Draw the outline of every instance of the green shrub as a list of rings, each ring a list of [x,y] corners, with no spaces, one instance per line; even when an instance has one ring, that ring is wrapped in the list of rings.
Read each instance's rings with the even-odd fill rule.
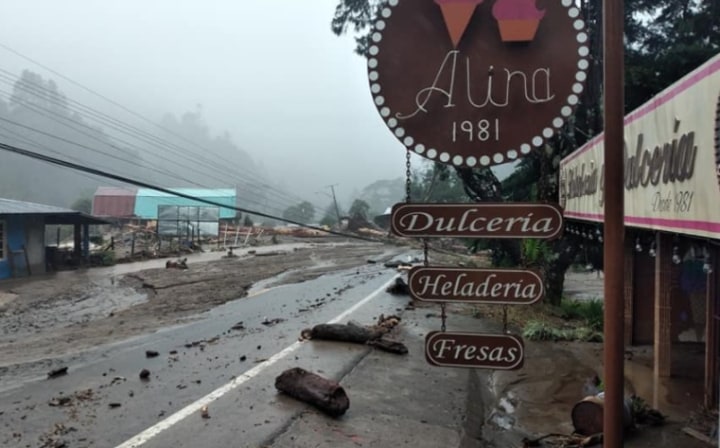
[[[591,329],[595,331],[602,331],[604,319],[604,310],[603,301],[599,299],[585,300],[573,300],[563,299],[559,308],[561,318],[568,320],[582,320]]]
[[[557,341],[566,340],[565,330],[553,326],[546,322],[542,321],[529,321],[525,326],[523,333],[523,337],[529,340],[538,341]]]
[[[588,327],[568,328],[560,328],[552,325],[544,321],[529,321],[526,325],[523,331],[523,337],[529,340],[538,341],[570,341],[593,342],[603,342],[603,336],[600,332]]]
[[[116,264],[116,260],[115,253],[112,251],[104,251],[106,252],[102,252],[102,265],[105,266],[109,266],[114,265]]]

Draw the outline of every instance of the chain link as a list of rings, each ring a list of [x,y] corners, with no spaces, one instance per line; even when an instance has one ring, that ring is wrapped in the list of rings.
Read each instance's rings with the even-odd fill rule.
[[[411,175],[412,177],[411,169],[411,154],[410,150],[407,150],[406,155],[406,186],[405,184],[406,190],[406,203],[411,203]]]
[[[445,303],[441,303],[441,331],[444,332],[446,331],[446,321],[447,317],[446,312],[446,305]]]
[[[508,332],[508,310],[507,305],[503,305],[503,331],[506,335]]]

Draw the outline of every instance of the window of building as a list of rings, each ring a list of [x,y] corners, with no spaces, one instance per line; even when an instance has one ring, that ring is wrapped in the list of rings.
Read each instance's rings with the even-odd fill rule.
[[[6,250],[5,251],[6,241],[5,223],[4,221],[0,221],[0,260],[4,259]]]

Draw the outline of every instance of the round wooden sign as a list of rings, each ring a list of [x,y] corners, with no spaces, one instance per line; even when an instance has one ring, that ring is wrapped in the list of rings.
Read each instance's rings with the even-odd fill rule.
[[[561,128],[572,114],[583,90],[589,64],[588,36],[583,19],[573,0],[387,0],[381,5],[371,33],[368,54],[368,73],[371,92],[380,115],[397,138],[409,149],[431,160],[459,166],[490,166],[513,161],[541,146]]]

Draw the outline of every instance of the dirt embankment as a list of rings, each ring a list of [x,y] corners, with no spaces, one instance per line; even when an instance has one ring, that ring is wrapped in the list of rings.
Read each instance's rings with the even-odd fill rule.
[[[5,303],[0,303],[0,367],[66,354],[152,332],[164,327],[188,320],[223,303],[244,297],[253,284],[286,273],[274,284],[304,281],[335,271],[365,264],[371,258],[381,261],[398,252],[395,248],[376,244],[353,245],[319,245],[313,248],[224,259],[199,263],[190,262],[187,270],[158,268],[140,271],[117,278],[93,276],[91,271],[44,280],[25,282],[9,291],[4,291]]]

